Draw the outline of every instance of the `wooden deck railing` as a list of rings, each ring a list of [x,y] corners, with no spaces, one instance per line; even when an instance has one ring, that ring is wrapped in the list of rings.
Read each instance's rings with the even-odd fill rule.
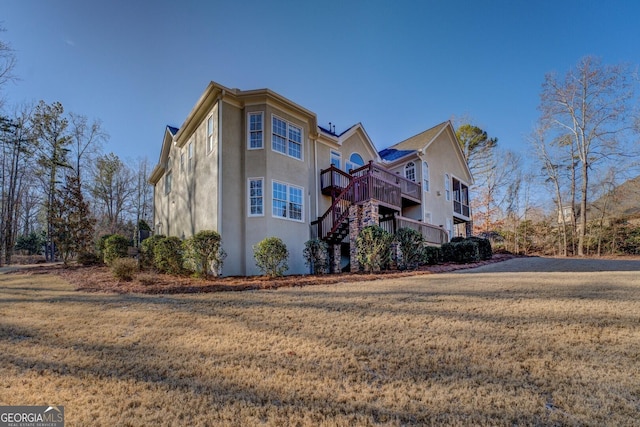
[[[340,191],[346,188],[349,184],[352,178],[352,176],[336,167],[332,164],[331,167],[327,169],[321,170],[320,177],[320,187],[323,192],[327,189],[331,189],[334,190],[339,189]]]
[[[371,175],[377,177],[382,181],[398,186],[400,188],[401,196],[411,198],[419,202],[421,201],[421,188],[420,184],[393,173],[389,171],[385,168],[371,161],[368,164],[357,169],[350,171],[353,176]]]
[[[420,232],[427,243],[431,244],[440,245],[448,241],[448,236],[446,231],[441,227],[411,219],[399,216],[380,219],[380,226],[388,232],[393,234],[401,228],[410,228]]]

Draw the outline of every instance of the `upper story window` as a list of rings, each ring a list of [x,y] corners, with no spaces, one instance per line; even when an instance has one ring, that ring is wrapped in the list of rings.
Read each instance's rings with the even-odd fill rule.
[[[424,191],[430,191],[430,190],[429,167],[427,162],[423,162],[422,165],[422,169],[423,187]]]
[[[332,165],[339,169],[341,168],[341,153],[333,150],[331,150],[331,165]]]
[[[415,163],[413,162],[409,162],[405,167],[405,176],[407,179],[415,182],[416,180],[416,172]]]
[[[208,119],[207,122],[207,153],[211,152],[213,150],[214,140],[214,119],[212,114]]]
[[[361,155],[357,153],[352,153],[345,165],[345,168],[348,173],[350,170],[354,170],[364,166],[364,161]]]
[[[273,116],[272,123],[272,148],[273,150],[297,159],[302,159],[302,129],[290,123],[275,116]]]
[[[248,136],[248,149],[263,149],[263,112],[255,112],[253,113],[249,113],[247,122],[248,124],[248,128],[247,132]]]
[[[445,174],[445,197],[447,201],[450,201],[451,199],[451,180],[449,174]]]
[[[165,175],[165,181],[164,185],[165,189],[165,194],[169,194],[171,192],[172,184],[172,172],[170,169]]]
[[[180,154],[180,172],[183,173],[184,171],[184,166],[185,160],[184,162],[185,154],[183,149]]]
[[[303,189],[289,184],[273,181],[272,185],[272,215],[275,217],[291,219],[298,221],[302,221],[303,215]]]
[[[193,169],[194,165],[193,156],[194,158],[194,149],[193,142],[190,142],[188,146],[188,164],[187,169],[188,173],[191,173]]]
[[[249,216],[262,216],[263,214],[264,201],[263,194],[263,185],[264,181],[263,178],[251,178],[248,180],[249,192]]]

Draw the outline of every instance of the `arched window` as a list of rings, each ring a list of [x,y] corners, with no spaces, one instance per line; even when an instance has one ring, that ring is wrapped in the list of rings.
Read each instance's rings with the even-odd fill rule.
[[[345,166],[346,171],[348,172],[349,170],[356,169],[365,165],[363,158],[362,157],[362,156],[357,153],[353,153],[350,157]]]
[[[413,162],[409,162],[405,167],[405,176],[407,179],[415,182],[416,180],[416,176],[415,163]]]
[[[427,163],[428,162],[423,162],[422,166],[423,190],[429,192],[427,191],[430,191],[429,185],[430,187],[429,178],[429,167]]]

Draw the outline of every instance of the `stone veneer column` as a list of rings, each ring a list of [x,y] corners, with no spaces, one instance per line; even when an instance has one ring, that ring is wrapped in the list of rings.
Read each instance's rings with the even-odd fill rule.
[[[332,244],[330,248],[331,254],[331,258],[330,273],[341,273],[341,244],[339,243],[337,244]]]
[[[359,271],[360,267],[357,257],[356,243],[356,239],[361,229],[361,213],[362,209],[361,206],[355,205],[351,205],[349,208],[349,231],[350,253],[350,271],[355,272]]]
[[[379,206],[377,202],[373,200],[369,200],[360,205],[352,205],[349,209],[349,230],[350,252],[350,272],[358,272],[360,269],[360,265],[357,259],[357,255],[356,240],[361,230],[365,227],[372,225],[379,225]]]

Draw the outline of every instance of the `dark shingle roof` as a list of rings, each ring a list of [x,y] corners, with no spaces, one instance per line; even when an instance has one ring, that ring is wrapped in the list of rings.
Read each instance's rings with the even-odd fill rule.
[[[179,129],[175,127],[171,126],[168,125],[167,128],[170,132],[171,134],[175,136],[178,133]]]
[[[380,157],[384,160],[389,161],[393,161],[405,156],[414,153],[418,150],[400,150],[393,148],[388,148],[379,152]]]

